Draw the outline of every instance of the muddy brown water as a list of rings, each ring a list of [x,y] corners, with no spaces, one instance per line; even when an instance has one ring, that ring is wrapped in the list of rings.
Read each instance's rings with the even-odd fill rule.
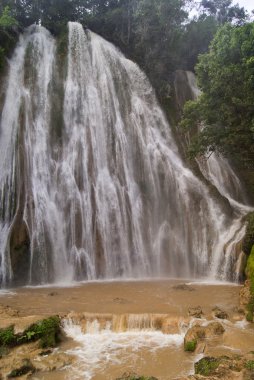
[[[227,312],[230,320],[223,322],[226,331],[223,337],[207,341],[205,354],[216,355],[236,353],[244,354],[254,349],[254,335],[253,328],[241,321],[241,315],[236,311],[239,306],[239,296],[240,286],[232,284],[223,285],[213,284],[191,283],[181,280],[171,280],[155,281],[143,281],[91,283],[81,284],[70,287],[50,287],[13,289],[10,294],[2,294],[0,300],[1,304],[18,310],[21,316],[39,315],[44,316],[58,314],[63,317],[72,312],[94,315],[109,314],[117,315],[128,314],[138,315],[145,314],[164,314],[173,318],[183,319],[188,317],[188,309],[192,307],[201,306],[206,320],[213,319],[212,310],[216,305]],[[193,363],[199,358],[201,354],[186,353],[183,349],[183,331],[179,331],[175,336],[164,334],[160,331],[128,331],[117,333],[110,331],[99,331],[92,334],[81,334],[81,331],[74,331],[72,326],[72,335],[75,339],[70,339],[58,349],[75,355],[76,359],[73,366],[57,372],[35,374],[32,379],[57,380],[74,379],[81,380],[114,380],[125,372],[132,371],[147,376],[155,376],[162,380],[173,379],[193,372]]]
[[[127,313],[167,313],[178,316],[188,315],[188,307],[202,306],[203,314],[209,314],[215,305],[222,307],[231,314],[234,307],[238,306],[240,286],[232,285],[213,285],[198,283],[197,284],[179,280],[166,280],[164,281],[142,281],[120,282],[98,282],[82,284],[70,287],[53,287],[21,288],[12,290],[13,294],[5,294],[0,297],[0,303],[19,310],[21,316],[38,315],[66,314],[72,311],[80,312],[101,313],[112,313],[116,314]]]

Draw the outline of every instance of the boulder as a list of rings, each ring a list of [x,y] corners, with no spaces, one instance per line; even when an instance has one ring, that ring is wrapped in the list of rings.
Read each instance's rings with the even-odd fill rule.
[[[201,307],[199,306],[193,308],[189,308],[188,315],[196,318],[202,318],[203,313]]]
[[[227,313],[218,307],[217,306],[213,309],[213,313],[214,317],[218,318],[219,319],[228,319],[229,317]]]
[[[192,352],[196,350],[199,340],[205,339],[206,338],[210,338],[221,335],[223,334],[225,330],[223,326],[218,322],[212,322],[205,326],[196,325],[190,328],[187,332],[184,339],[184,347],[185,351],[192,351]]]
[[[222,335],[225,331],[224,327],[218,322],[210,322],[205,328],[205,337],[208,338],[213,338],[211,337]]]

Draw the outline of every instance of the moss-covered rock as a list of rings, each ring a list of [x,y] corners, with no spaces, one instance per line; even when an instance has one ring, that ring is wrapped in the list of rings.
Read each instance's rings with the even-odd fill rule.
[[[13,325],[4,329],[0,329],[0,346],[7,347],[5,346],[11,347],[16,345],[17,339],[17,338],[14,333],[14,327]]]
[[[41,348],[54,347],[59,340],[60,332],[60,318],[57,316],[53,316],[45,319],[34,324],[24,331],[22,335],[18,338],[19,342],[26,343],[32,341],[40,340],[40,344]]]
[[[212,357],[204,357],[196,363],[195,364],[195,374],[203,375],[204,376],[208,376],[212,374],[218,367],[220,363],[220,360],[216,358]]]
[[[218,322],[212,322],[207,325],[208,326],[204,326],[196,325],[191,327],[187,332],[184,339],[184,350],[193,352],[196,348],[199,341],[200,340],[202,340],[206,338],[212,338],[223,334],[225,330],[223,326]]]
[[[246,270],[246,274],[249,280],[249,287],[250,291],[249,302],[247,305],[247,311],[246,318],[249,322],[253,322],[254,312],[254,244],[253,246],[247,262]]]
[[[46,319],[37,322],[33,324],[21,333],[15,334],[14,330],[14,326],[10,326],[4,329],[0,329],[0,348],[7,347],[11,348],[19,345],[35,341],[40,341],[41,348],[54,347],[59,340],[60,334],[60,318],[57,316],[53,316]]]
[[[192,340],[184,342],[184,350],[188,352],[194,352],[196,348],[197,344],[197,340],[195,339],[193,340]]]
[[[35,371],[35,367],[34,367],[29,359],[24,359],[24,364],[20,367],[12,370],[7,376],[8,379],[20,377],[27,374],[36,372]]]

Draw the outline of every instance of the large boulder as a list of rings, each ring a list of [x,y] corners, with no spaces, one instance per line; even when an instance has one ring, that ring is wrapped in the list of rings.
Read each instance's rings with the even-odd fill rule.
[[[190,328],[187,332],[184,339],[184,347],[185,351],[190,351],[192,352],[196,350],[198,342],[206,338],[212,338],[223,334],[225,330],[223,326],[218,322],[211,322],[206,326],[196,325]]]

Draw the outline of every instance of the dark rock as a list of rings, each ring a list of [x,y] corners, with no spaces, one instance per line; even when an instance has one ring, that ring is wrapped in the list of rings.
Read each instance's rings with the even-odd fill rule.
[[[186,284],[180,284],[173,287],[174,290],[191,291],[195,291],[195,289],[190,286]]]
[[[216,318],[223,319],[228,319],[229,317],[227,313],[218,307],[216,306],[213,310],[214,313],[213,313]]]
[[[158,380],[158,379],[152,376],[153,377],[148,377],[137,375],[138,374],[131,372],[127,372],[129,373],[124,373],[121,377],[116,379],[117,380]]]
[[[31,374],[35,372],[35,367],[34,367],[29,359],[24,359],[24,364],[20,367],[11,371],[7,376],[7,378],[15,378],[20,377],[29,373],[31,373]]]
[[[203,313],[201,307],[199,306],[193,308],[189,308],[188,315],[191,316],[195,317],[196,318],[202,318]]]
[[[40,352],[40,354],[38,355],[43,356],[47,356],[51,354],[52,354],[52,350],[47,350]]]

